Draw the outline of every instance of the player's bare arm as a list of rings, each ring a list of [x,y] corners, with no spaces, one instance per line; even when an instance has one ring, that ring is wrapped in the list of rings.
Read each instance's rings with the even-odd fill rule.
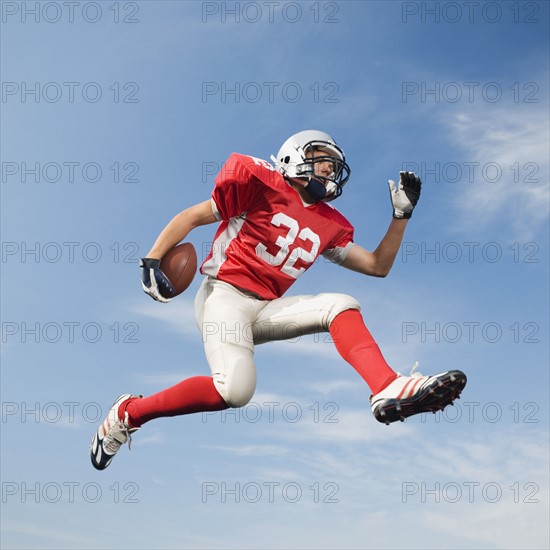
[[[144,291],[157,301],[167,304],[174,292],[172,284],[160,268],[160,261],[166,253],[182,240],[196,227],[213,223],[217,221],[213,213],[211,201],[207,200],[184,210],[175,216],[162,231],[146,257],[140,260],[142,287]]]
[[[373,253],[356,244],[352,246],[345,260],[342,265],[351,270],[367,275],[378,277],[384,277],[388,275],[393,265],[395,259],[399,250],[407,223],[408,219],[393,219],[386,234]]]
[[[217,222],[212,209],[211,201],[207,200],[184,210],[175,216],[166,226],[159,235],[152,248],[147,255],[147,258],[160,259],[173,247],[184,239],[196,227]]]

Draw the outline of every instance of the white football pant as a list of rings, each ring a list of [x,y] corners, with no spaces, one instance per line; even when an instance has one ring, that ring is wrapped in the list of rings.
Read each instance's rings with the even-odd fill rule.
[[[206,355],[217,390],[230,407],[240,407],[246,405],[254,394],[256,383],[256,372],[253,357],[254,345],[272,341],[292,339],[303,335],[329,331],[330,324],[338,314],[349,309],[360,309],[358,302],[350,296],[344,294],[330,293],[285,297],[272,300],[262,300],[229,284],[206,276],[195,298],[195,311],[197,324],[202,335]]]

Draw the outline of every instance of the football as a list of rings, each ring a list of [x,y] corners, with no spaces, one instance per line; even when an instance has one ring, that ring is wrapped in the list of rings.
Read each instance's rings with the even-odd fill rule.
[[[174,291],[171,296],[163,296],[166,298],[172,298],[179,295],[189,287],[193,280],[197,269],[197,256],[194,247],[191,243],[187,242],[178,245],[165,254],[160,263],[160,268],[172,284]]]

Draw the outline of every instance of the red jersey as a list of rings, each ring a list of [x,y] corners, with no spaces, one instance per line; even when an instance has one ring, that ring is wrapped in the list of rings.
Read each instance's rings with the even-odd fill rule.
[[[221,222],[214,239],[210,253],[201,266],[201,273],[208,275],[254,293],[264,299],[270,300],[282,296],[301,274],[322,254],[335,263],[342,263],[353,243],[353,227],[343,215],[326,203],[305,204],[299,194],[267,161],[233,153],[222,168],[216,179],[212,199],[213,213]]]

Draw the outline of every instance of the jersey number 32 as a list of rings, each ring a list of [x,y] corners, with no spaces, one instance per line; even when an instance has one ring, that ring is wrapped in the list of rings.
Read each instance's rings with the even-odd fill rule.
[[[289,229],[285,236],[281,235],[278,237],[275,243],[279,248],[278,254],[273,255],[268,252],[266,245],[262,243],[258,243],[256,247],[256,254],[263,260],[273,266],[280,266],[282,263],[281,271],[292,278],[296,279],[306,270],[305,266],[298,269],[294,267],[298,259],[305,263],[310,264],[314,262],[317,256],[320,245],[320,240],[319,236],[307,227],[300,229],[298,222],[289,216],[283,213],[276,213],[271,220],[271,224],[277,227],[285,227]],[[312,243],[311,249],[308,251],[300,247],[289,250],[297,237],[304,241],[308,241]]]

